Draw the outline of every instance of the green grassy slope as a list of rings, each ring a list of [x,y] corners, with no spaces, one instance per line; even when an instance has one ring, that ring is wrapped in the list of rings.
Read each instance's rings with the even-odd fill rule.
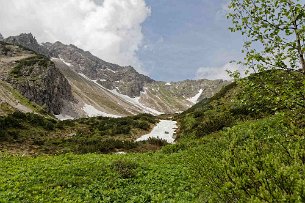
[[[2,202],[78,202],[140,202],[194,202],[196,195],[196,185],[192,180],[192,175],[187,165],[184,161],[186,154],[176,154],[169,156],[158,153],[156,154],[104,155],[96,155],[92,154],[77,156],[79,155],[64,155],[52,157],[42,156],[33,158],[2,156],[0,160],[0,200]]]
[[[303,100],[303,75],[297,72],[270,71],[254,75],[245,81],[249,84],[242,83],[229,85],[211,99],[202,102],[177,117],[181,125],[180,141],[184,142],[195,138],[201,142],[195,150],[188,149],[194,155],[191,164],[197,173],[197,179],[201,184],[200,201],[225,202],[304,202],[305,192],[304,172],[305,167],[304,154],[304,142],[305,122]]]

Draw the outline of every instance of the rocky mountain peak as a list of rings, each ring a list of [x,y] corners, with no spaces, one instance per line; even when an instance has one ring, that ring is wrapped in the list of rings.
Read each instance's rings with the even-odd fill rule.
[[[124,67],[116,64],[110,63],[100,59],[89,52],[81,49],[73,45],[66,45],[59,42],[52,43],[44,43],[43,46],[48,50],[51,57],[58,58],[67,64],[76,72],[84,75],[92,80],[96,80],[101,85],[110,90],[115,90],[122,94],[126,95],[130,97],[138,97],[143,90],[145,84],[149,83],[154,82],[154,80],[144,75],[138,73],[133,67],[129,66]]]
[[[0,41],[2,41],[4,39],[1,33],[0,34]]]
[[[49,56],[48,51],[38,43],[35,37],[30,33],[23,33],[17,36],[11,36],[7,38],[4,39],[5,42],[16,45],[19,45],[31,50],[32,50],[37,53],[45,56]]]

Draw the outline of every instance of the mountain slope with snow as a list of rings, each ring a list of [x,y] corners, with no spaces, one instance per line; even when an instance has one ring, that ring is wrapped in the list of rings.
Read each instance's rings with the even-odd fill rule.
[[[39,44],[32,34],[22,34],[4,39],[6,42],[22,46],[50,58],[55,66],[55,70],[59,70],[63,77],[63,81],[67,81],[65,86],[69,86],[69,98],[61,102],[60,111],[56,111],[56,116],[61,119],[77,118],[81,117],[94,116],[120,117],[133,115],[141,113],[147,113],[157,115],[165,113],[169,114],[184,111],[199,101],[205,98],[210,98],[229,82],[221,80],[189,80],[177,82],[169,82],[155,81],[147,76],[140,74],[132,67],[128,66],[124,67],[103,61],[89,52],[81,49],[73,45],[66,45],[59,42]],[[40,102],[41,107],[46,105]],[[57,86],[60,89],[64,86]]]

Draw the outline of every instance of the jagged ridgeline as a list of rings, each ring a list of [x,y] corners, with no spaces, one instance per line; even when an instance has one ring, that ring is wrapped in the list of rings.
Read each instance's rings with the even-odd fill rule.
[[[59,42],[39,44],[31,34],[20,34],[22,35],[5,38],[3,42],[20,46],[33,51],[28,57],[8,59],[12,56],[7,55],[3,55],[4,60],[15,60],[17,64],[23,64],[25,65],[22,69],[20,65],[14,70],[15,77],[10,77],[7,81],[14,83],[13,87],[19,91],[24,96],[28,99],[44,107],[48,112],[56,115],[61,119],[74,118],[98,115],[112,117],[116,117],[134,115],[140,113],[149,113],[155,115],[165,113],[174,113],[183,111],[201,100],[212,96],[229,82],[221,80],[190,80],[178,82],[165,82],[155,81],[147,76],[139,73],[131,66],[121,66],[103,61],[90,53],[82,50],[73,45],[66,45]],[[48,76],[59,77],[57,81],[59,86],[54,88],[52,94],[56,94],[61,98],[46,96],[46,98],[41,97],[39,91],[35,92],[35,97],[33,91],[27,95],[25,91],[29,90],[29,86],[33,87],[38,84],[37,90],[45,84]],[[25,74],[24,81],[32,77],[38,79],[36,82],[32,81],[28,82],[24,85],[17,84],[23,74]],[[48,88],[50,92],[54,84],[51,82]],[[33,70],[32,75],[25,70]],[[47,65],[46,69],[37,67]],[[55,74],[55,70],[59,70],[62,75],[58,73]],[[52,97],[54,101],[46,101]],[[16,65],[9,64],[14,68]],[[19,74],[20,78],[16,77]],[[49,60],[53,62],[46,62]]]

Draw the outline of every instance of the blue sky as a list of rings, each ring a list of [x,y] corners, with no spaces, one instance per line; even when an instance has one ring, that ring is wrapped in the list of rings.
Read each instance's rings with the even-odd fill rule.
[[[212,69],[223,71],[223,68],[229,61],[241,58],[242,36],[238,33],[231,33],[228,29],[230,23],[225,16],[225,0],[146,0],[146,2],[151,8],[151,16],[147,18],[143,25],[144,43],[138,53],[139,58],[145,69],[151,77],[157,80],[173,81],[196,78],[196,73],[199,68],[208,71]]]

